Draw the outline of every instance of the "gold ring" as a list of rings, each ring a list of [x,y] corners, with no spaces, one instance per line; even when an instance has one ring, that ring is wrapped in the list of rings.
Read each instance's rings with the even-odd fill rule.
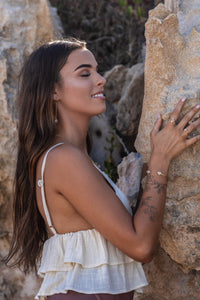
[[[176,121],[175,118],[171,117],[173,118],[170,118],[170,122],[173,126],[174,125]]]

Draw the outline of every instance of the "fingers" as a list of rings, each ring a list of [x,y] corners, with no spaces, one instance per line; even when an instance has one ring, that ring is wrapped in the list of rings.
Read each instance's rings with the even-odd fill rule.
[[[177,124],[176,128],[182,131],[183,129],[183,137],[187,138],[190,133],[196,128],[200,125],[200,118],[199,118],[194,122],[190,124],[187,127],[187,125],[189,122],[200,109],[200,105],[199,104],[195,106],[181,119],[181,121]],[[178,103],[174,110],[168,123],[170,125],[175,125],[178,118],[183,107],[185,103],[186,98],[182,98]]]
[[[154,126],[151,132],[151,135],[154,135],[159,132],[160,129],[162,124],[162,118],[160,112],[157,117],[157,119],[154,124]]]
[[[200,109],[200,105],[196,105],[196,106],[192,108],[192,110],[187,113],[182,119],[177,126],[179,128],[184,128],[192,118]],[[195,123],[196,122],[192,123],[195,124]],[[192,128],[191,126],[190,129]]]
[[[188,147],[194,144],[199,141],[200,141],[200,135],[198,135],[194,137],[186,140],[185,143],[186,147]]]
[[[183,134],[187,137],[190,133],[200,125],[200,118],[198,119],[192,123],[183,130]]]
[[[178,103],[173,112],[170,118],[169,123],[171,125],[175,125],[176,122],[185,103],[186,98],[184,96]]]

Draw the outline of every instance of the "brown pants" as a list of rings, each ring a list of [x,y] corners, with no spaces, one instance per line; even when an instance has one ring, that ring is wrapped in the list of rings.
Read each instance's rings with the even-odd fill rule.
[[[129,292],[121,294],[114,295],[110,294],[84,294],[73,291],[70,291],[66,294],[57,294],[50,296],[47,297],[47,300],[133,300],[134,292],[134,291]]]

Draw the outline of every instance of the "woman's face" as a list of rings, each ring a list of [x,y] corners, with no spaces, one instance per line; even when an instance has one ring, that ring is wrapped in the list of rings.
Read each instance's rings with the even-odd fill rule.
[[[61,70],[60,72],[61,78],[61,82],[55,86],[55,92],[56,98],[59,102],[58,109],[63,112],[66,111],[67,113],[84,114],[90,116],[96,115],[104,112],[106,108],[104,92],[105,79],[97,72],[97,63],[93,55],[89,50],[85,49],[77,49],[72,52],[69,56],[67,62]]]

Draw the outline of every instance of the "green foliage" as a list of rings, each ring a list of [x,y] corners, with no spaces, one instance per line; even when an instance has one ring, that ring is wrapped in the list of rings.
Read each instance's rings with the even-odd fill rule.
[[[142,6],[138,6],[137,9],[137,13],[139,18],[141,18],[145,16],[145,12]]]
[[[124,0],[118,0],[119,7],[123,10],[124,10],[128,18],[131,18],[134,14],[140,19],[145,17],[147,12],[145,8],[145,5],[146,1],[144,0],[134,0],[130,1]]]
[[[119,0],[119,5],[122,9],[122,7],[126,7],[127,5],[127,0]]]
[[[132,1],[134,4],[138,4],[140,5],[145,1],[142,0],[134,0]]]
[[[109,156],[107,160],[104,161],[105,173],[115,182],[116,182],[118,178],[117,167],[113,157],[113,153],[114,149],[118,147],[119,145],[119,143],[115,141],[114,133],[111,131],[109,131],[110,136],[105,138],[108,145],[107,147],[104,147],[105,150],[109,152]]]
[[[128,5],[126,9],[126,13],[128,18],[132,18],[131,17],[133,13],[133,7],[130,5]]]

